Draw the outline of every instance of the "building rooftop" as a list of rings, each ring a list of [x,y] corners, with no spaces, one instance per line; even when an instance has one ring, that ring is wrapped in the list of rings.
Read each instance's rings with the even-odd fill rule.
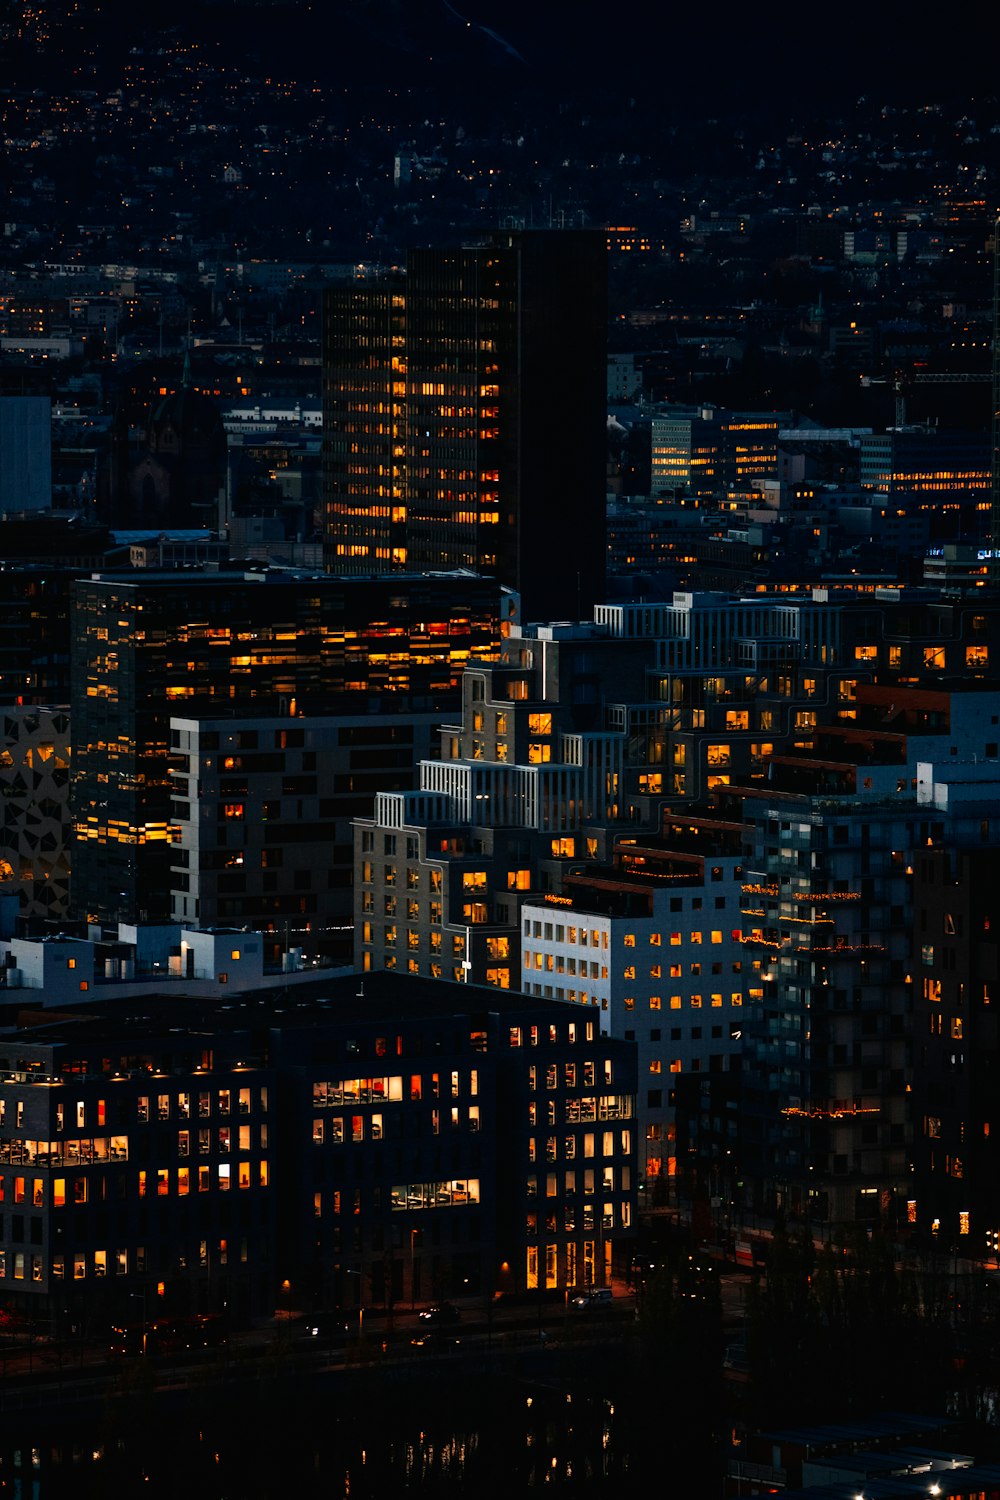
[[[13,1033],[25,1044],[49,1045],[73,1041],[96,1044],[106,1037],[147,1037],[160,1031],[182,1037],[213,1031],[232,1032],[276,1026],[286,1029],[352,1021],[372,1023],[426,1019],[545,1011],[566,1020],[566,1005],[491,986],[469,985],[377,970],[367,974],[348,973],[255,994],[220,999],[184,998],[164,992],[118,1001],[98,997],[96,1003],[57,1011],[41,1011],[21,1002],[0,1007],[0,1048]]]

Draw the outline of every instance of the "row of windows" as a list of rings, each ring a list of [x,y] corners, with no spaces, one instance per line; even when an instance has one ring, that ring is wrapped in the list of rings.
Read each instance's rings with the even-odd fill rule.
[[[392,1211],[407,1211],[446,1207],[463,1207],[477,1205],[480,1200],[480,1183],[478,1179],[453,1180],[437,1182],[413,1183],[391,1187],[390,1193],[390,1207]]]
[[[607,951],[609,944],[608,930],[590,929],[573,925],[567,926],[525,918],[523,925],[523,933],[525,937],[543,938],[548,941],[554,940],[598,948]]]
[[[563,999],[571,1003],[578,1003],[582,1005],[599,1005],[603,1011],[607,1011],[609,1007],[608,997],[590,996],[586,991],[578,991],[559,987],[554,991],[553,986],[549,984],[534,983],[525,979],[522,984],[522,988],[525,994]]]
[[[541,1179],[535,1174],[530,1174],[526,1180],[526,1193],[529,1198],[537,1197],[541,1188],[545,1198],[556,1198],[562,1195],[569,1197],[580,1191],[585,1196],[593,1196],[599,1188],[602,1192],[629,1191],[631,1187],[631,1167],[627,1165],[617,1168],[608,1164],[600,1169],[600,1181],[595,1168],[569,1169],[561,1174],[554,1172],[546,1173]],[[618,1180],[616,1190],[616,1175]]]
[[[633,1101],[630,1095],[608,1095],[599,1097],[589,1096],[564,1100],[562,1110],[563,1124],[571,1125],[631,1120],[633,1113]],[[556,1124],[551,1103],[546,1106],[546,1117],[549,1124]],[[540,1120],[540,1114],[529,1103],[529,1117],[533,1124],[536,1119]],[[613,1133],[604,1132],[605,1144]],[[587,1139],[585,1135],[584,1139],[586,1155]]]
[[[312,1140],[315,1145],[331,1144],[362,1143],[367,1139],[378,1141],[384,1140],[384,1121],[381,1113],[366,1115],[315,1117],[312,1124]],[[464,1114],[456,1105],[446,1112],[446,1119],[452,1129],[460,1129],[464,1125],[471,1132],[478,1132],[480,1125],[479,1105],[467,1106]],[[430,1114],[432,1135],[440,1135],[442,1111],[434,1108]]]
[[[66,1166],[112,1161],[124,1161],[128,1159],[129,1139],[126,1134],[100,1137],[52,1141],[12,1138],[0,1138],[0,1163],[15,1165]]]
[[[169,1197],[174,1193],[179,1197],[187,1196],[193,1191],[200,1193],[210,1192],[214,1185],[220,1193],[230,1191],[234,1181],[239,1189],[247,1190],[254,1186],[267,1187],[269,1183],[269,1167],[266,1158],[254,1163],[244,1160],[239,1161],[234,1171],[230,1163],[217,1163],[214,1168],[210,1166],[167,1168],[138,1171],[137,1189],[139,1198],[148,1196]]]
[[[689,1027],[689,1036],[691,1041],[699,1041],[703,1038],[704,1028],[700,1026]],[[709,1033],[712,1040],[721,1040],[724,1034],[723,1027],[719,1025],[714,1025],[709,1028]],[[669,1033],[670,1041],[683,1041],[683,1028],[672,1027]],[[649,1042],[660,1042],[662,1033],[659,1029],[652,1029],[649,1033]],[[741,1034],[738,1029],[729,1032],[730,1040],[738,1040]],[[625,1036],[627,1040],[635,1040],[635,1031],[626,1031]]]
[[[329,1107],[402,1101],[404,1096],[412,1101],[445,1096],[457,1098],[465,1088],[472,1097],[478,1096],[479,1069],[470,1069],[464,1079],[459,1070],[455,1069],[445,1073],[433,1072],[427,1075],[416,1073],[409,1075],[406,1081],[402,1075],[335,1081],[315,1081],[313,1085],[313,1107]]]
[[[197,1118],[209,1118],[213,1112],[213,1091],[201,1091],[194,1095],[187,1091],[180,1091],[175,1096],[165,1093],[152,1096],[138,1096],[136,1103],[136,1118],[139,1123],[146,1123],[152,1118],[162,1121],[169,1121],[174,1114],[178,1120],[192,1118],[192,1109],[196,1110]],[[234,1091],[228,1088],[222,1088],[214,1091],[215,1113],[224,1116],[233,1113],[233,1094],[236,1093],[237,1112],[243,1116],[252,1112],[252,1090],[248,1087]],[[267,1087],[260,1089],[259,1107],[266,1112],[267,1106]]]
[[[579,1068],[579,1077],[582,1087],[594,1087],[599,1078],[606,1085],[611,1085],[613,1081],[613,1065],[611,1059],[606,1057],[598,1061],[587,1059]],[[559,1065],[554,1062],[545,1065],[543,1085],[548,1091],[561,1087],[575,1087],[577,1075],[576,1065],[564,1065],[564,1080],[571,1076],[575,1079],[572,1085],[567,1082],[560,1083]],[[536,1091],[539,1085],[540,1069],[534,1064],[530,1064],[528,1071],[528,1087],[531,1092]],[[568,1071],[572,1067],[572,1076]]]
[[[405,856],[407,860],[415,860],[419,858],[419,839],[417,835],[405,835]],[[383,853],[387,856],[395,856],[397,852],[397,846],[403,840],[394,833],[385,833],[383,837]],[[373,852],[375,838],[374,829],[363,829],[361,836],[361,847],[364,852]],[[418,876],[418,871],[408,871],[407,875]]]
[[[615,1204],[608,1202],[602,1204],[599,1215],[593,1203],[584,1202],[578,1214],[575,1204],[567,1203],[561,1207],[561,1211],[551,1208],[544,1215],[543,1232],[547,1234],[564,1232],[571,1233],[579,1229],[588,1232],[599,1226],[602,1230],[613,1231],[616,1226]],[[539,1215],[530,1210],[526,1216],[526,1234],[529,1239],[534,1238],[539,1232]],[[623,1229],[631,1226],[631,1204],[624,1202],[618,1205],[618,1218]]]
[[[592,1159],[596,1157],[612,1158],[618,1155],[629,1157],[632,1145],[632,1131],[626,1128],[619,1131],[586,1132],[563,1137],[562,1156],[567,1160],[574,1160],[579,1156],[585,1159]],[[546,1155],[557,1153],[557,1137],[549,1136],[546,1142]],[[538,1122],[537,1106],[531,1104],[529,1108],[529,1124],[533,1129]],[[556,1121],[550,1105],[548,1123],[554,1126]],[[604,1169],[606,1175],[613,1170],[609,1167]],[[572,1174],[567,1173],[567,1182]],[[533,1143],[532,1150],[537,1150]]]
[[[428,973],[432,978],[440,979],[446,976],[441,962],[431,961],[424,970],[421,966],[421,961],[412,957],[407,960],[407,972],[413,974]],[[465,979],[465,971],[461,965],[453,965],[447,977],[456,983],[462,983]],[[397,967],[397,956],[393,953],[389,953],[384,956],[383,965],[384,969],[393,969]],[[363,966],[366,971],[371,971],[371,954],[366,952],[363,956]],[[505,984],[504,988],[510,987]]]
[[[531,1245],[526,1248],[525,1271],[527,1289],[538,1288],[542,1280],[546,1289],[555,1290],[561,1285],[570,1288],[580,1285],[587,1287],[609,1284],[611,1242],[608,1238],[599,1249],[593,1240],[585,1240],[581,1246],[571,1242],[561,1247],[555,1244]]]
[[[561,1026],[555,1023],[550,1023],[547,1028],[535,1025],[525,1026],[513,1026],[509,1028],[508,1040],[510,1047],[537,1046],[540,1040],[555,1044],[559,1043]],[[591,1020],[580,1024],[572,1020],[567,1026],[566,1040],[573,1045],[582,1035],[588,1043],[594,1041],[594,1024]],[[585,1069],[593,1070],[596,1065],[593,1061],[584,1065]],[[534,1088],[534,1068],[532,1068],[532,1078],[531,1087]],[[588,1081],[593,1082],[593,1071]],[[610,1061],[606,1065],[610,1070]]]
[[[232,1148],[233,1133],[229,1126],[217,1128],[214,1137],[210,1128],[199,1128],[197,1132],[197,1146],[199,1155],[212,1155],[213,1147],[217,1154],[228,1154]],[[184,1128],[177,1133],[177,1153],[181,1158],[191,1155],[192,1133]],[[238,1149],[243,1153],[251,1150],[251,1127],[247,1125],[240,1125],[237,1133]],[[262,1124],[259,1128],[259,1139],[260,1149],[264,1150],[268,1149],[268,1127]]]
[[[53,1279],[85,1280],[88,1275],[98,1278],[106,1277],[110,1273],[123,1276],[129,1273],[129,1249],[112,1250],[96,1249],[71,1254],[55,1253],[51,1256],[50,1273]],[[43,1281],[45,1277],[45,1259],[41,1253],[9,1252],[0,1248],[0,1279]],[[209,1248],[207,1240],[200,1240],[194,1261],[199,1267],[207,1269],[209,1265]],[[144,1247],[137,1247],[133,1253],[132,1269],[141,1275],[146,1269],[146,1252]],[[216,1248],[216,1263],[223,1266],[229,1263],[229,1241],[220,1239]],[[249,1258],[248,1241],[242,1238],[239,1247],[239,1261],[245,1264]],[[187,1270],[188,1257],[182,1254],[178,1259],[178,1270]]]
[[[722,993],[715,992],[706,997],[711,1008],[721,1008],[724,1004],[724,997]],[[684,998],[679,995],[670,995],[668,999],[668,1009],[679,1010],[684,1007]],[[703,1007],[703,995],[694,993],[686,1000],[690,1009],[699,1009]],[[663,1008],[661,996],[649,996],[649,1010],[658,1011]],[[730,1006],[741,1007],[743,1002],[743,992],[730,992]],[[623,1001],[624,1010],[631,1011],[635,1009],[635,998],[626,996]]]
[[[386,864],[382,866],[381,879],[382,884],[387,887],[396,887],[404,883],[407,890],[420,890],[421,885],[419,868],[405,867],[402,881],[397,878],[399,873],[395,864]],[[425,866],[428,888],[433,893],[441,893],[443,881],[441,868],[436,866]],[[362,884],[371,885],[375,879],[375,867],[371,860],[363,860],[361,868]]]
[[[525,970],[578,974],[582,977],[607,980],[609,973],[608,966],[599,962],[556,955],[525,949],[523,957],[523,966]]]

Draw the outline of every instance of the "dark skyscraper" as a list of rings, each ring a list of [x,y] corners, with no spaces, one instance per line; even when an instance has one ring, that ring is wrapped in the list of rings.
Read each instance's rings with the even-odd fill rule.
[[[471,567],[520,592],[525,616],[578,617],[604,596],[606,252],[602,233],[529,231],[494,235],[484,246],[411,251],[405,277],[328,291],[325,304],[324,411],[326,450],[326,566],[336,574]]]

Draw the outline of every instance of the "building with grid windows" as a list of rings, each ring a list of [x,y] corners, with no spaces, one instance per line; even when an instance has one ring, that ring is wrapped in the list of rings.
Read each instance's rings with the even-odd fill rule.
[[[281,996],[242,995],[223,1006],[189,999],[182,1016],[173,998],[144,995],[140,1007],[79,1008],[24,1027],[0,1049],[0,1305],[58,1332],[70,1324],[99,1335],[116,1323],[144,1322],[227,1310],[235,1320],[285,1304],[311,1309],[383,1307],[452,1295],[573,1289],[608,1284],[613,1264],[627,1264],[635,1208],[635,1048],[602,1036],[595,1019],[543,1001],[383,974],[332,978]]]
[[[559,894],[524,904],[521,914],[522,988],[528,993],[597,1009],[604,1032],[636,1043],[638,1054],[637,1124],[640,1168],[644,1183],[655,1192],[672,1188],[680,1167],[676,1147],[674,1092],[679,1078],[691,1073],[720,1074],[739,1066],[745,995],[760,981],[743,946],[742,825],[711,815],[666,815],[660,836],[622,839],[616,847],[614,864],[567,877]]]
[[[250,772],[265,769],[260,755],[283,756],[280,819],[306,821],[305,783],[316,774],[302,757],[319,749],[297,744],[296,718],[307,713],[400,716],[439,713],[455,704],[465,664],[494,657],[500,637],[501,593],[495,582],[466,574],[351,580],[285,570],[256,573],[110,574],[75,584],[72,623],[71,807],[74,831],[72,902],[78,914],[105,922],[169,919],[174,888],[184,898],[179,819],[199,788],[172,756],[170,716],[275,720],[270,729],[244,725],[245,742],[220,751],[218,803],[228,860],[243,850]],[[381,767],[397,785],[399,744],[389,743]],[[192,908],[183,919],[200,919]]]
[[[519,594],[527,618],[577,618],[603,597],[605,568],[606,238],[601,232],[495,233],[481,246],[416,249],[408,254],[405,276],[329,288],[324,295],[325,566],[340,575],[464,567],[496,578]]]

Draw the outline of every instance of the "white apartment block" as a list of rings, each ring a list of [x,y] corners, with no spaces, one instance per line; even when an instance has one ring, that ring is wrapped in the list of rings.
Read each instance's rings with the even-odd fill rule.
[[[640,1167],[645,1181],[677,1175],[671,1078],[681,1073],[725,1071],[740,1049],[744,998],[757,982],[760,960],[749,959],[743,947],[741,857],[706,855],[703,869],[647,886],[642,914],[602,911],[585,890],[524,905],[521,915],[522,985],[523,992],[598,1009],[602,1033],[636,1042],[639,1056],[638,1121],[640,1132]],[[635,891],[639,884],[623,874],[620,880],[594,880],[595,895],[599,887]]]

